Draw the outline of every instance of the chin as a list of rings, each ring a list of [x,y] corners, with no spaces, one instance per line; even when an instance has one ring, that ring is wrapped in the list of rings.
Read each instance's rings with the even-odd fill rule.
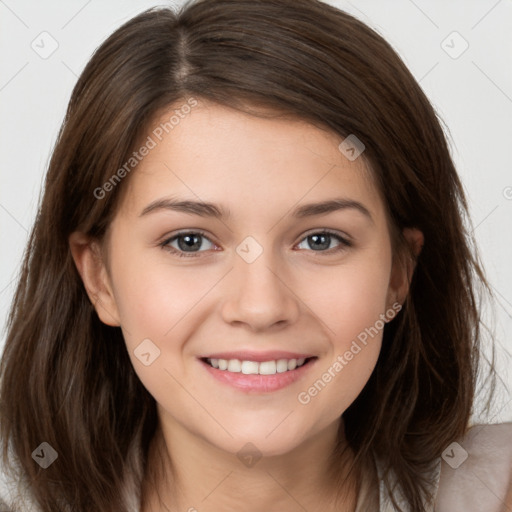
[[[284,421],[281,426],[277,421],[272,428],[268,427],[269,423],[260,420],[260,425],[248,428],[241,425],[238,429],[231,431],[233,438],[228,438],[224,437],[221,442],[211,439],[219,448],[227,452],[240,456],[241,452],[255,450],[263,457],[272,457],[285,455],[299,448],[303,443],[307,441],[308,437],[301,429],[293,427]]]

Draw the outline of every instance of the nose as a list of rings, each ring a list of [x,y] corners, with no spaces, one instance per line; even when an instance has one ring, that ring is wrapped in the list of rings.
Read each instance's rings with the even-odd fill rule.
[[[225,284],[227,291],[221,310],[224,321],[233,325],[244,325],[252,331],[261,331],[281,327],[295,323],[299,317],[300,305],[300,300],[291,288],[292,283],[287,284],[282,276],[286,274],[281,266],[281,272],[277,271],[269,251],[264,251],[254,262],[248,263],[237,256],[234,268]]]

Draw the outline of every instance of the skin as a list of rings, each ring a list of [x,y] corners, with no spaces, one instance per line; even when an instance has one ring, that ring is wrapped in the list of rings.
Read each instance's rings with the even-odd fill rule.
[[[76,231],[70,238],[70,248],[88,293],[102,322],[121,327],[135,371],[156,401],[162,434],[154,439],[152,451],[171,456],[163,459],[170,476],[157,482],[163,505],[159,506],[155,488],[150,488],[144,511],[226,510],[277,511],[355,510],[355,481],[348,482],[342,501],[334,505],[334,483],[327,477],[327,461],[334,448],[342,414],[363,389],[375,366],[381,346],[382,330],[307,404],[298,402],[298,394],[305,391],[350,347],[353,340],[395,304],[404,302],[415,263],[401,266],[394,260],[383,200],[369,177],[362,157],[350,162],[339,150],[340,136],[300,120],[260,118],[201,101],[142,161],[125,182],[121,204],[104,240],[103,253],[97,242]],[[246,393],[215,380],[198,359],[198,355],[238,349],[251,350],[284,350],[312,354],[318,358],[300,380],[274,392]],[[162,209],[140,216],[150,202],[173,195],[184,199],[209,201],[230,210],[232,216],[221,219]],[[353,208],[297,219],[290,213],[300,205],[341,197],[362,203],[373,219]],[[199,229],[206,233],[196,257],[181,257],[158,245],[181,231]],[[133,353],[143,339],[149,339],[160,349],[160,356],[146,367]],[[328,248],[317,249],[307,236],[320,233],[327,228],[353,242],[348,248],[332,236]],[[253,237],[264,252],[250,264],[235,251],[247,236]],[[263,457],[256,465],[247,468],[235,454],[250,441]],[[408,228],[403,233],[417,255],[423,243],[422,233]],[[156,456],[151,455],[149,464],[156,464]],[[349,450],[343,463],[354,455]],[[179,251],[178,239],[171,246]]]

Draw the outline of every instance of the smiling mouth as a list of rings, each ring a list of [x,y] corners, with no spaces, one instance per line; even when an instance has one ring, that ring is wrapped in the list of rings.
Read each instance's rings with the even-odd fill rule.
[[[306,365],[317,357],[307,357],[309,358],[291,359],[278,359],[259,362],[247,360],[229,359],[203,358],[202,360],[213,368],[230,373],[240,373],[246,375],[274,375],[293,371]]]

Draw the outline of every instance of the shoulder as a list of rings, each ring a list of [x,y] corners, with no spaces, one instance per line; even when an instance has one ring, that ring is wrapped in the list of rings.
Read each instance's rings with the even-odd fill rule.
[[[22,470],[17,460],[13,455],[12,450],[9,450],[8,461],[4,461],[0,451],[0,512],[41,512],[41,507],[37,504],[29,484],[27,483]],[[126,476],[122,490],[123,504],[122,509],[131,512],[140,512],[140,506],[141,484],[144,474],[144,466],[140,446],[131,450],[126,465]],[[69,503],[63,510],[75,510]]]
[[[8,474],[6,469],[0,459],[0,512],[10,512],[13,510],[12,505],[12,491],[13,483]]]
[[[12,468],[8,469],[4,464],[0,456],[0,512],[38,512],[39,508],[35,506],[30,497],[29,492],[25,492],[19,480],[12,472]]]
[[[450,444],[444,451],[442,455],[441,470],[435,505],[435,512],[450,512],[458,509],[467,512],[479,512],[483,510],[490,512],[500,512],[512,509],[512,423],[482,424],[472,426],[464,437]]]

